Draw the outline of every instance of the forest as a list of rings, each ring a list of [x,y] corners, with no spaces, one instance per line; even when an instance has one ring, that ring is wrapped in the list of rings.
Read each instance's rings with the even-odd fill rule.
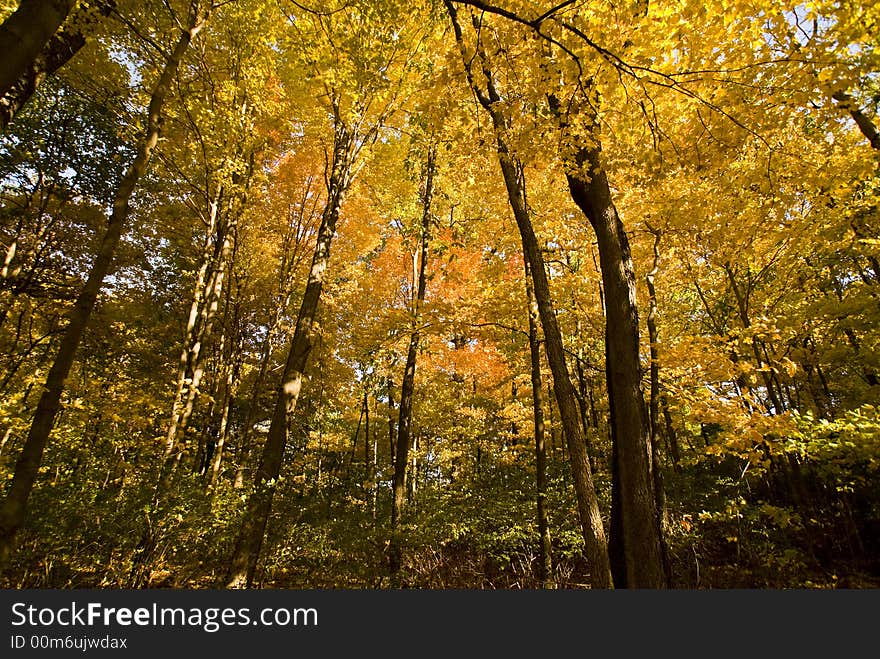
[[[880,588],[880,2],[875,0],[233,0],[0,0],[0,588],[525,589],[824,589]]]

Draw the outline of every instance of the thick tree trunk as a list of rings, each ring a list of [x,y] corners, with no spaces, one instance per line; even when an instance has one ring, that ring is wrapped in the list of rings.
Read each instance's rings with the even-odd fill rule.
[[[396,582],[401,567],[402,551],[399,526],[406,502],[406,481],[411,439],[413,394],[417,357],[420,339],[419,322],[420,309],[425,298],[427,281],[427,267],[431,222],[431,207],[433,198],[436,154],[435,147],[431,145],[428,152],[425,169],[420,236],[416,295],[412,302],[412,328],[401,391],[397,429],[396,454],[394,466],[392,510],[391,515],[391,535],[389,547],[389,566],[392,580]]]
[[[129,213],[129,203],[139,180],[145,173],[160,133],[164,103],[179,66],[190,43],[206,22],[206,15],[200,14],[193,17],[189,28],[181,34],[153,90],[148,110],[146,132],[139,145],[135,159],[125,174],[117,191],[107,229],[86,282],[70,313],[68,325],[61,340],[57,356],[48,374],[27,439],[15,468],[13,479],[0,513],[0,566],[11,554],[15,534],[23,522],[26,505],[35,481],[44,450],[59,409],[65,382],[73,363],[76,352],[93,309],[103,281],[109,270],[126,219]]]
[[[552,545],[546,506],[547,487],[546,478],[546,453],[543,410],[543,395],[541,369],[540,344],[538,335],[539,313],[538,304],[535,297],[530,269],[526,260],[525,265],[525,281],[528,309],[528,332],[532,393],[536,467],[536,506],[539,543],[538,579],[542,588],[553,588]]]
[[[51,37],[39,54],[24,68],[19,77],[4,93],[0,94],[0,132],[5,132],[8,126],[46,78],[56,72],[78,53],[87,42],[86,29],[89,23],[109,15],[116,6],[116,0],[102,0],[97,2],[95,8],[80,8],[75,11],[69,24],[72,27],[60,29]]]
[[[580,422],[578,405],[567,367],[562,336],[557,323],[543,257],[528,213],[521,165],[511,153],[507,141],[507,123],[500,98],[494,85],[492,73],[482,49],[478,47],[477,52],[481,62],[485,88],[476,83],[472,70],[473,60],[466,52],[456,10],[450,1],[446,0],[445,5],[451,19],[469,83],[479,102],[492,119],[499,161],[511,208],[520,233],[525,258],[531,270],[535,296],[545,339],[545,348],[553,380],[553,388],[569,454],[586,557],[590,565],[592,586],[598,588],[613,588],[607,543]]]
[[[18,8],[0,26],[0,51],[4,54],[0,66],[0,98],[5,95],[40,55],[44,48],[66,19],[77,0],[21,0]]]
[[[628,238],[613,202],[607,176],[601,161],[601,148],[595,134],[585,139],[591,145],[576,147],[568,160],[566,176],[572,198],[591,223],[597,238],[606,310],[606,372],[610,409],[612,440],[616,454],[614,478],[619,482],[619,497],[612,497],[612,535],[617,527],[622,535],[614,541],[619,542],[625,570],[616,570],[616,577],[624,571],[627,583],[617,585],[632,588],[663,588],[666,584],[661,545],[661,532],[654,493],[648,420],[641,385],[636,287]],[[551,97],[551,106],[567,130],[565,118],[560,116],[559,104]]]
[[[327,201],[322,217],[306,288],[303,297],[282,378],[277,394],[268,434],[238,535],[225,582],[227,588],[248,588],[253,581],[278,479],[280,475],[288,431],[288,418],[294,412],[300,394],[305,367],[316,337],[317,328],[315,321],[341,204],[349,182],[354,139],[338,115],[336,120],[332,166],[328,182]]]
[[[848,112],[859,129],[870,144],[873,149],[880,150],[880,131],[872,121],[858,106],[853,98],[845,92],[841,91],[833,94],[832,97],[839,105],[843,109]]]

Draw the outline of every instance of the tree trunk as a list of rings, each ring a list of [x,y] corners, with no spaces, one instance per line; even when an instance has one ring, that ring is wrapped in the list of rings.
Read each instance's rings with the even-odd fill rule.
[[[661,230],[652,230],[649,225],[648,230],[654,235],[652,268],[645,277],[649,295],[649,309],[647,321],[650,346],[650,391],[649,416],[650,442],[655,503],[660,526],[661,555],[668,585],[672,583],[672,578],[667,541],[668,533],[668,516],[660,448],[661,434],[659,420],[660,392],[659,369],[659,333],[657,327],[657,302],[655,284],[655,279],[660,263],[659,247],[662,235]]]
[[[342,200],[349,183],[354,138],[337,113],[335,121],[334,149],[331,170],[328,182],[327,201],[322,217],[308,279],[276,399],[268,434],[236,543],[225,582],[227,588],[248,588],[253,581],[278,479],[280,474],[287,438],[287,418],[294,412],[300,394],[305,367],[316,337],[316,315]]]
[[[578,353],[573,361],[578,384],[575,392],[580,412],[582,427],[585,439],[591,470],[596,471],[596,466],[594,454],[594,448],[590,439],[589,428],[591,427],[590,416],[587,403],[587,385],[582,363],[582,349],[578,348]],[[580,321],[578,321],[578,333],[580,333]]]
[[[543,398],[540,349],[538,334],[539,313],[537,301],[535,297],[530,269],[526,260],[525,265],[525,280],[528,308],[530,365],[532,393],[536,464],[536,505],[539,545],[538,579],[542,588],[553,588],[552,545],[546,508],[546,453],[543,410]]]
[[[185,332],[179,363],[177,387],[166,437],[162,478],[167,480],[180,460],[184,449],[186,429],[193,412],[204,372],[204,349],[212,334],[214,321],[222,293],[227,268],[231,267],[229,256],[233,249],[234,230],[221,215],[222,189],[218,189],[214,199],[209,202],[209,222]]]
[[[371,515],[374,522],[377,518],[378,492],[379,488],[378,483],[378,432],[374,432],[372,442],[372,461],[369,468],[371,491]],[[377,413],[378,411],[378,400],[377,402]]]
[[[226,296],[226,320],[227,332],[230,336],[225,342],[229,347],[221,351],[220,357],[223,362],[221,369],[223,391],[221,407],[221,414],[217,436],[217,440],[211,460],[208,476],[208,489],[215,486],[220,475],[229,434],[229,421],[237,394],[242,363],[240,345],[240,333],[233,329],[239,327],[240,308],[237,302],[234,306],[234,310],[230,319],[229,311],[232,286],[228,286]]]
[[[306,204],[311,191],[312,177],[308,177],[299,206],[299,212],[291,216],[282,241],[281,259],[279,263],[277,289],[270,304],[269,318],[266,324],[266,336],[262,343],[259,369],[254,380],[245,418],[239,440],[236,456],[237,465],[234,478],[233,487],[238,490],[243,487],[251,449],[250,438],[260,401],[272,352],[273,342],[280,322],[282,311],[286,310],[290,302],[292,282],[301,258],[305,255],[306,239],[311,224],[310,220],[315,210],[306,218]],[[313,198],[318,199],[317,193]]]
[[[396,453],[394,409],[394,401],[393,397],[394,389],[393,377],[389,374],[386,384],[388,404],[387,410],[389,441],[389,454],[392,471],[394,470],[396,461],[395,457]]]
[[[365,386],[363,402],[365,416],[364,469],[364,481],[365,497],[367,504],[371,506],[372,517],[375,519],[375,495],[376,491],[375,482],[375,440],[371,434],[370,423],[369,392]]]
[[[199,12],[193,16],[189,28],[182,32],[153,90],[148,109],[146,131],[139,145],[135,159],[126,172],[117,191],[107,229],[85,284],[70,313],[68,325],[61,340],[57,356],[48,374],[27,439],[15,468],[13,480],[0,512],[0,566],[6,561],[11,553],[15,534],[23,521],[27,501],[34,484],[45,447],[59,409],[64,385],[86,326],[93,310],[104,278],[108,272],[126,219],[129,213],[129,203],[139,180],[147,170],[149,162],[160,135],[164,103],[180,64],[191,41],[204,25],[208,15]]]
[[[46,45],[63,23],[75,4],[77,0],[21,0],[18,8],[0,26],[0,51],[4,54],[0,67],[0,98],[5,95],[40,55]]]
[[[606,540],[586,449],[586,444],[581,427],[579,410],[565,359],[562,337],[556,320],[542,256],[524,204],[517,188],[517,175],[511,162],[507,160],[502,166],[505,181],[523,241],[523,248],[531,267],[534,290],[545,338],[545,347],[553,379],[553,387],[571,465],[583,535],[592,573],[593,587],[612,587],[612,582]],[[503,142],[499,146],[500,153]]]
[[[60,29],[51,37],[37,57],[25,67],[19,77],[4,93],[0,94],[0,133],[5,132],[8,126],[46,78],[56,72],[78,53],[87,42],[86,26],[97,17],[101,18],[109,16],[116,5],[116,0],[104,0],[96,3],[95,8],[80,8],[75,11],[69,24],[72,27]]]
[[[662,235],[660,230],[652,230],[648,227],[654,237],[653,250],[653,261],[651,270],[646,274],[646,281],[649,297],[649,310],[647,320],[650,348],[650,383],[649,412],[650,428],[653,446],[656,447],[656,439],[659,435],[659,412],[660,394],[659,371],[659,338],[656,321],[657,311],[657,304],[655,284],[655,278],[659,268],[659,246]]]
[[[596,117],[592,115],[589,130],[591,134],[581,140],[582,146],[576,146],[567,159],[566,176],[572,198],[588,219],[597,237],[606,313],[606,375],[609,400],[613,449],[616,453],[615,468],[619,482],[619,497],[612,505],[612,529],[619,528],[622,535],[619,539],[625,569],[616,569],[615,577],[625,571],[626,583],[616,585],[632,588],[662,588],[667,584],[663,566],[659,520],[654,495],[648,422],[641,385],[635,279],[627,235],[613,202],[605,170],[601,161],[601,147],[598,141]],[[569,133],[567,120],[561,113],[559,102],[551,95],[550,104],[565,133]]]
[[[425,180],[422,198],[422,214],[421,221],[416,295],[412,303],[412,328],[401,390],[393,483],[393,495],[391,517],[391,535],[389,547],[389,566],[392,579],[398,586],[397,579],[401,565],[401,539],[399,529],[400,521],[406,502],[406,480],[411,438],[413,392],[417,357],[420,339],[420,309],[425,297],[427,280],[427,265],[431,223],[431,205],[433,200],[436,153],[435,147],[431,145],[428,151],[425,169]]]
[[[871,120],[858,106],[853,98],[845,92],[841,91],[833,94],[832,97],[839,105],[843,109],[848,112],[864,136],[868,141],[873,149],[880,150],[880,131]]]
[[[548,383],[547,388],[548,419],[550,430],[550,437],[551,441],[550,448],[551,455],[558,456],[559,448],[557,425],[554,415],[554,405],[553,401],[554,397],[552,386],[552,383]],[[563,460],[565,457],[563,454]]]
[[[669,408],[668,401],[665,394],[661,394],[661,399],[660,403],[664,419],[665,433],[669,448],[669,453],[672,460],[674,471],[678,472],[680,468],[680,448],[677,435],[674,428],[671,415]]]
[[[507,124],[500,97],[495,88],[491,69],[481,47],[477,49],[486,83],[485,89],[476,84],[472,69],[473,61],[466,52],[456,10],[450,1],[446,0],[445,5],[451,19],[469,83],[479,102],[492,119],[499,161],[509,200],[521,237],[525,259],[530,266],[537,305],[545,338],[545,348],[553,379],[553,388],[568,449],[586,555],[591,571],[591,582],[594,588],[613,588],[607,543],[580,423],[578,406],[566,363],[563,343],[553,307],[543,256],[528,213],[521,164],[511,153],[507,143]]]

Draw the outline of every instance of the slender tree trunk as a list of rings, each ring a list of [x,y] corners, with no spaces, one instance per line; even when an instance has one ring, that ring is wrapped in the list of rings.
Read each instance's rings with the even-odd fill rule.
[[[317,332],[315,320],[341,204],[349,182],[354,139],[337,112],[336,119],[332,165],[328,181],[327,202],[322,217],[307,285],[303,297],[282,378],[277,394],[268,434],[259,465],[256,472],[254,486],[248,500],[225,582],[227,588],[248,588],[253,581],[278,479],[280,475],[287,438],[288,417],[294,412],[301,390],[303,375]]]
[[[650,389],[649,418],[650,440],[654,493],[660,528],[661,555],[668,585],[672,582],[671,564],[669,558],[667,539],[669,531],[668,526],[668,516],[660,448],[661,433],[659,419],[660,393],[659,366],[659,333],[657,327],[657,301],[655,285],[655,279],[660,263],[659,247],[662,236],[661,230],[653,230],[649,225],[648,230],[654,235],[652,268],[645,277],[649,295],[649,309],[647,321],[650,346]]]
[[[360,435],[360,430],[362,426],[364,417],[364,408],[363,401],[361,401],[359,412],[359,416],[355,432],[352,438],[351,450],[346,461],[344,478],[347,482],[349,478],[351,468],[355,460],[355,457],[358,446],[358,439]]]
[[[182,459],[186,441],[185,433],[196,403],[205,369],[204,349],[213,335],[215,321],[226,281],[227,270],[232,270],[237,230],[237,214],[229,218],[218,218],[216,235],[208,239],[209,247],[203,254],[205,261],[199,274],[208,273],[207,281],[198,281],[204,288],[195,290],[181,357],[177,394],[172,406],[172,415],[166,440],[163,471],[163,478],[167,480]],[[218,214],[222,196],[219,191],[212,207],[212,215]],[[235,209],[230,209],[230,213],[236,213]]]
[[[395,468],[396,458],[396,451],[394,409],[394,398],[393,400],[394,387],[393,378],[390,374],[387,378],[387,392],[388,406],[387,411],[389,439],[389,453],[392,472]]]
[[[525,281],[528,309],[530,365],[532,393],[536,464],[536,505],[539,545],[538,579],[542,588],[553,588],[552,545],[546,508],[546,453],[543,410],[543,395],[541,369],[540,342],[538,336],[539,313],[537,301],[535,297],[529,264],[525,261]]]
[[[428,149],[424,178],[424,188],[422,194],[422,210],[418,264],[416,280],[417,284],[416,295],[412,303],[412,327],[400,397],[393,485],[393,495],[391,517],[391,535],[389,547],[389,566],[392,579],[398,586],[398,575],[401,567],[402,551],[399,525],[406,503],[406,481],[411,439],[413,394],[417,357],[420,339],[420,309],[425,297],[427,281],[427,264],[430,238],[431,218],[431,206],[433,201],[436,151],[432,144]]]
[[[674,427],[667,399],[665,394],[661,394],[661,408],[664,419],[665,434],[669,447],[669,453],[672,460],[674,470],[678,472],[680,468],[680,448],[677,434]]]
[[[21,0],[17,9],[0,26],[0,51],[4,54],[0,66],[0,97],[4,96],[27,70],[39,56],[43,49],[60,27],[76,4],[76,0]]]
[[[420,431],[413,434],[411,458],[411,470],[407,477],[408,489],[407,495],[408,497],[408,505],[415,504],[417,495],[419,488],[419,466],[418,455],[420,447]]]
[[[646,281],[649,297],[649,310],[647,319],[650,347],[650,381],[649,414],[652,442],[656,447],[656,438],[659,434],[659,410],[660,394],[659,371],[659,337],[656,320],[657,312],[657,302],[655,284],[655,278],[659,268],[659,248],[662,232],[658,230],[651,231],[654,237],[653,250],[653,261],[651,270],[646,274]]]
[[[616,477],[619,481],[619,497],[612,497],[612,537],[617,528],[622,536],[613,539],[622,549],[612,554],[623,557],[624,565],[614,569],[618,587],[641,588],[663,588],[667,581],[663,566],[660,529],[654,493],[648,420],[641,385],[635,279],[627,235],[613,202],[607,177],[601,158],[601,146],[598,140],[596,117],[590,116],[589,136],[580,139],[582,146],[575,146],[567,158],[566,176],[572,199],[587,217],[597,237],[606,313],[606,372],[610,411],[612,440],[616,457]],[[550,96],[551,109],[559,119],[564,133],[572,137],[567,118],[563,116],[558,99]],[[626,576],[625,584],[618,583],[623,572]]]
[[[241,435],[238,441],[238,448],[236,452],[236,460],[237,464],[233,484],[234,489],[241,489],[244,485],[244,476],[250,456],[250,437],[262,387],[264,382],[270,354],[270,336],[267,336],[264,345],[264,351],[261,360],[259,370],[254,382],[245,418],[241,431]]]
[[[582,351],[579,347],[578,353],[574,360],[574,367],[578,385],[575,391],[581,418],[581,422],[591,469],[595,473],[596,465],[594,455],[594,448],[591,441],[589,432],[590,424],[589,412],[587,406],[587,391],[586,380],[582,364]],[[580,332],[580,322],[578,319],[578,335]]]
[[[834,415],[830,392],[823,372],[820,366],[815,345],[811,337],[805,337],[802,344],[805,356],[800,364],[807,377],[807,382],[810,393],[820,418],[832,420]]]
[[[15,534],[23,522],[26,505],[35,481],[43,453],[59,409],[65,382],[73,363],[76,352],[93,309],[103,281],[108,272],[126,219],[129,213],[129,203],[139,180],[147,170],[149,162],[160,135],[163,109],[168,92],[187,49],[195,35],[201,30],[207,19],[207,15],[200,12],[193,16],[189,28],[182,32],[153,90],[148,110],[146,131],[139,145],[135,159],[126,172],[117,191],[107,229],[85,284],[70,313],[68,325],[61,340],[57,356],[48,374],[28,436],[15,468],[13,479],[0,513],[0,566],[6,561],[11,553]]]
[[[233,398],[233,367],[226,366],[223,381],[223,392],[219,424],[216,442],[206,465],[206,470],[208,477],[208,488],[214,487],[221,470],[228,430],[229,419]]]
[[[226,449],[226,444],[229,434],[229,423],[239,384],[241,364],[240,351],[235,349],[233,345],[239,341],[233,341],[231,337],[227,342],[230,347],[220,355],[224,362],[221,372],[223,376],[223,391],[220,420],[216,445],[212,456],[208,478],[208,487],[211,488],[215,486],[220,475],[223,460]],[[238,328],[239,320],[239,306],[235,303],[232,326]],[[231,286],[227,291],[227,311],[230,303]],[[227,334],[238,336],[239,332],[227,331]]]
[[[371,501],[371,514],[374,521],[377,519],[378,493],[378,432],[374,432],[372,442],[372,461],[370,467]],[[378,400],[375,407],[378,414]]]
[[[374,491],[374,484],[375,474],[373,466],[375,460],[371,460],[371,448],[374,441],[371,436],[370,427],[369,393],[366,388],[364,392],[363,403],[365,415],[364,469],[365,497],[368,503],[372,500]],[[376,509],[373,507],[373,514]]]
[[[12,428],[11,426],[6,428],[6,429],[3,433],[2,437],[0,437],[0,456],[2,456],[5,447],[11,435]]]
[[[548,383],[547,388],[548,419],[550,430],[550,436],[551,442],[550,449],[551,455],[556,456],[559,450],[559,443],[557,439],[558,432],[557,429],[557,424],[554,415],[554,396],[552,388],[552,383]]]
[[[567,367],[562,337],[556,319],[543,257],[528,213],[521,165],[511,153],[507,143],[507,123],[500,98],[494,85],[492,72],[484,53],[478,44],[477,52],[481,62],[485,87],[477,84],[472,70],[473,59],[467,55],[455,8],[449,0],[444,2],[451,19],[469,83],[479,102],[492,119],[499,161],[509,200],[522,240],[524,256],[531,270],[535,296],[545,339],[545,349],[553,378],[553,387],[569,455],[586,555],[591,571],[591,583],[596,588],[609,588],[613,586],[606,539],[580,421],[576,398]]]
[[[250,456],[250,438],[259,405],[260,398],[265,381],[272,350],[272,341],[280,316],[280,303],[272,313],[267,332],[261,350],[260,365],[254,381],[240,437],[238,441],[239,447],[236,455],[237,465],[233,485],[236,490],[244,486],[244,476]]]
[[[203,337],[203,326],[200,322],[205,298],[213,287],[207,280],[214,280],[214,273],[211,268],[213,235],[220,219],[220,197],[223,189],[218,189],[216,196],[208,202],[208,224],[200,259],[196,278],[179,359],[176,392],[172,404],[171,416],[166,435],[164,456],[166,460],[174,453],[181,424],[188,389],[192,388],[195,363],[198,359]]]
[[[502,168],[517,221],[523,241],[523,248],[530,263],[534,289],[545,338],[545,348],[553,377],[553,388],[573,475],[580,519],[594,587],[604,588],[612,587],[612,581],[606,540],[586,449],[586,443],[581,427],[579,410],[567,367],[561,334],[557,324],[545,271],[545,267],[522,197],[517,197],[516,182],[519,178],[508,160]]]

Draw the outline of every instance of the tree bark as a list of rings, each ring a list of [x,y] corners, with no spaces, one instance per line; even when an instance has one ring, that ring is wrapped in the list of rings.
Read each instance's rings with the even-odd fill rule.
[[[525,261],[525,281],[528,309],[528,333],[533,409],[533,423],[535,443],[536,469],[536,507],[539,543],[538,579],[542,588],[553,588],[552,545],[546,508],[546,455],[540,347],[538,334],[539,312],[537,300],[535,296],[531,272],[527,261]]]
[[[104,279],[108,272],[130,208],[130,201],[139,180],[146,172],[161,131],[162,113],[167,96],[185,53],[195,35],[201,30],[207,19],[207,14],[200,11],[193,14],[189,28],[182,32],[153,90],[147,113],[147,123],[145,133],[139,144],[136,157],[126,172],[117,191],[106,231],[86,282],[70,313],[68,325],[61,340],[56,358],[48,374],[27,439],[16,465],[12,482],[0,514],[0,566],[8,559],[12,551],[14,536],[24,520],[26,505],[35,481],[45,447],[60,407],[62,393],[78,347],[94,307]]]
[[[327,187],[327,202],[322,216],[307,284],[298,315],[293,338],[291,342],[260,463],[255,474],[253,489],[248,499],[227,575],[224,581],[227,588],[249,588],[253,581],[283,460],[287,439],[288,417],[294,412],[300,394],[305,367],[316,337],[317,327],[315,321],[341,204],[349,183],[354,139],[337,112],[335,119],[334,149],[330,174]]]
[[[508,126],[485,54],[478,48],[477,52],[481,61],[485,87],[476,83],[473,71],[473,61],[466,52],[456,10],[449,0],[444,2],[451,19],[469,83],[479,102],[492,119],[499,161],[509,200],[522,240],[524,255],[531,270],[535,295],[545,339],[545,349],[553,378],[553,388],[569,454],[586,557],[590,565],[592,586],[598,588],[612,588],[613,584],[606,539],[580,422],[578,406],[566,363],[562,337],[556,319],[543,257],[528,213],[521,164],[512,154],[507,143]]]
[[[421,220],[416,295],[412,302],[412,327],[400,397],[393,485],[393,495],[391,517],[391,535],[389,547],[389,566],[392,579],[395,583],[401,568],[402,552],[399,524],[406,504],[406,481],[412,430],[412,409],[416,366],[420,337],[419,323],[421,306],[425,299],[427,280],[427,265],[431,223],[431,208],[434,191],[434,180],[436,164],[436,150],[432,144],[428,151],[425,168],[425,181],[422,196],[422,215]]]
[[[313,216],[317,215],[314,208],[306,218],[306,204],[311,191],[312,177],[308,177],[297,213],[292,214],[282,241],[282,251],[278,271],[277,290],[270,303],[269,317],[266,323],[267,331],[261,347],[260,365],[253,384],[236,456],[237,464],[233,485],[235,489],[243,488],[251,449],[250,438],[260,401],[273,348],[273,343],[281,318],[282,312],[288,308],[292,292],[291,288],[295,273],[302,259],[305,255],[306,239],[311,227],[317,222],[312,222]]]
[[[170,477],[180,460],[184,449],[186,429],[193,412],[204,372],[204,349],[212,334],[214,322],[223,290],[226,272],[231,266],[229,257],[233,250],[234,242],[234,223],[222,217],[221,205],[223,196],[221,187],[209,203],[208,226],[184,335],[179,363],[176,393],[172,405],[171,415],[166,435],[162,478],[163,482]]]
[[[224,336],[223,349],[219,351],[222,364],[219,370],[222,384],[221,410],[217,438],[208,473],[208,490],[215,486],[220,475],[229,434],[230,419],[238,390],[242,361],[240,322],[240,307],[238,302],[232,303],[232,285],[226,290],[225,317],[224,325],[226,329]]]
[[[60,29],[51,37],[39,54],[24,69],[16,81],[4,92],[0,96],[0,133],[5,132],[8,126],[46,78],[55,73],[79,52],[85,46],[87,39],[85,26],[96,18],[108,17],[116,5],[116,0],[103,0],[96,3],[95,9],[83,8],[75,10],[71,19],[72,27]]]
[[[661,555],[668,585],[672,583],[672,575],[667,542],[668,532],[668,516],[666,502],[666,496],[660,450],[661,433],[659,419],[660,396],[659,361],[659,334],[657,326],[657,301],[655,285],[655,279],[660,263],[659,247],[663,231],[653,229],[648,225],[648,230],[654,235],[652,268],[645,277],[649,295],[649,309],[647,322],[650,346],[650,375],[649,424],[653,482],[656,508],[660,526]]]
[[[0,51],[4,54],[0,67],[0,97],[4,96],[34,62],[52,37],[58,30],[76,4],[76,0],[21,0],[18,8],[0,26]]]
[[[591,468],[595,474],[596,468],[596,464],[594,454],[594,448],[590,438],[589,429],[591,426],[590,411],[588,410],[587,399],[588,395],[586,378],[583,368],[582,349],[580,346],[574,359],[574,368],[578,386],[574,389],[581,415],[581,421]],[[577,333],[580,334],[580,320],[578,320],[577,327]],[[598,422],[591,427],[598,427]]]
[[[656,449],[656,439],[659,435],[659,413],[660,393],[659,370],[659,336],[656,322],[657,310],[657,302],[655,284],[655,278],[659,268],[659,248],[662,232],[658,230],[653,231],[649,228],[654,237],[653,250],[653,260],[652,267],[645,277],[649,296],[649,310],[647,320],[650,348],[650,380],[649,415],[652,444]]]
[[[873,149],[880,150],[880,131],[867,115],[860,109],[853,98],[845,92],[841,91],[833,94],[832,97],[839,105],[843,109],[848,112],[865,138],[866,138]]]
[[[611,477],[619,482],[619,497],[612,497],[612,536],[616,527],[622,535],[614,540],[621,548],[624,565],[615,570],[615,578],[625,573],[626,583],[616,585],[631,588],[663,588],[666,584],[661,545],[661,534],[654,493],[648,420],[641,385],[638,322],[635,280],[628,238],[613,201],[606,173],[601,160],[601,146],[598,140],[596,117],[592,115],[588,135],[581,137],[566,158],[566,176],[572,199],[588,219],[597,237],[606,313],[606,370],[615,470]],[[569,133],[569,127],[556,98],[550,96],[551,109],[559,119],[563,133]]]
[[[394,401],[393,397],[394,389],[393,377],[389,374],[386,381],[386,385],[388,404],[387,410],[388,428],[389,450],[390,460],[392,471],[395,469],[396,443],[395,423],[394,414]]]

